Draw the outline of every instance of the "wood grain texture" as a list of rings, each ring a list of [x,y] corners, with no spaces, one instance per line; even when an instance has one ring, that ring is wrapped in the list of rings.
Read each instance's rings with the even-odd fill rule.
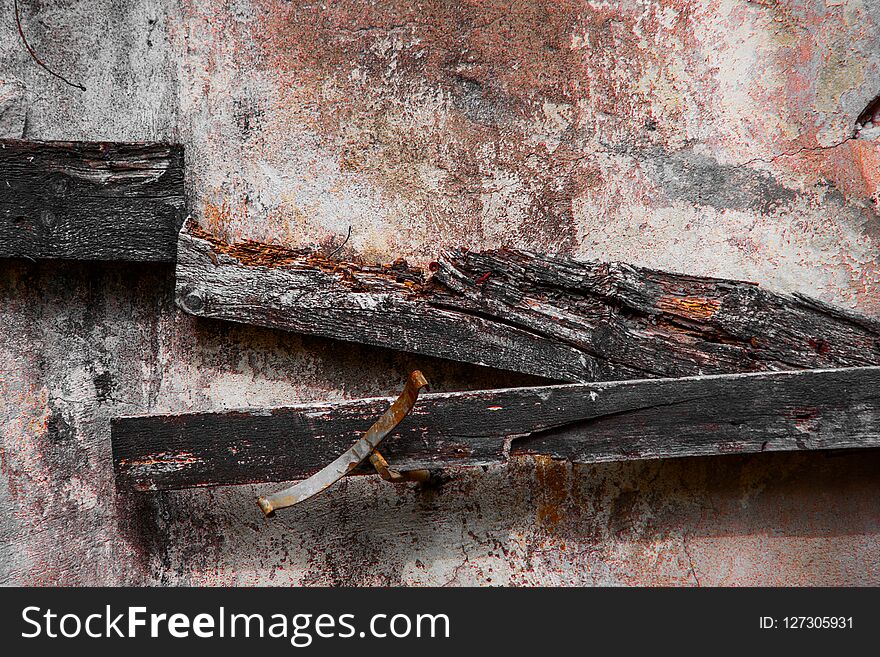
[[[623,381],[468,392],[425,394],[394,434],[383,443],[382,453],[398,469],[487,465],[505,461],[508,455],[540,455],[581,463],[755,452],[880,447],[880,367],[871,367]],[[286,408],[177,415],[120,417],[112,421],[113,452],[118,486],[150,490],[299,479],[313,474],[354,443],[394,398],[374,398],[341,402],[304,404]]]
[[[185,217],[183,146],[155,143],[53,142],[1,140],[0,145],[0,257],[20,257],[34,259],[70,259],[174,262],[176,256],[177,234]]]
[[[481,252],[447,251],[426,273],[401,261],[388,265],[366,266],[331,260],[308,250],[297,251],[255,242],[224,244],[193,224],[181,232],[177,270],[177,304],[192,314],[354,341],[575,382],[812,368],[880,365],[880,322],[803,297],[775,294],[747,282],[687,276],[616,263],[584,262],[511,250]]]

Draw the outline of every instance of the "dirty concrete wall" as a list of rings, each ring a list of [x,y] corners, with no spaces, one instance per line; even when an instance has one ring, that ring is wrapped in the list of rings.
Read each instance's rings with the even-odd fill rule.
[[[880,3],[872,1],[528,2],[312,3],[248,0],[19,1],[23,29],[44,62],[87,90],[74,89],[41,70],[21,47],[11,0],[0,1],[0,129],[6,137],[180,141],[187,147],[189,194],[194,213],[217,233],[294,244],[336,244],[352,226],[347,256],[375,261],[403,255],[418,263],[445,246],[521,246],[591,258],[613,258],[691,273],[741,277],[878,314],[878,130],[860,126],[880,88]],[[139,496],[115,492],[110,461],[109,418],[117,414],[276,405],[297,401],[393,393],[411,367],[421,367],[438,390],[526,384],[534,379],[395,352],[191,318],[172,305],[173,269],[165,266],[0,261],[0,507],[0,583],[385,584],[880,584],[880,453],[767,455],[578,467],[529,459],[486,471],[459,472],[440,490],[422,493],[366,478],[347,481],[310,506],[264,521],[251,486]]]

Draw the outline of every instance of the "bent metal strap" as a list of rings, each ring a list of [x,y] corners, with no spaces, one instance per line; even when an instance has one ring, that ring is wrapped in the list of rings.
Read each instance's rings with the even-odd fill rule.
[[[412,409],[417,401],[420,390],[429,384],[421,372],[417,370],[411,373],[402,393],[391,405],[385,413],[379,418],[355,444],[331,463],[309,478],[275,494],[259,497],[258,504],[267,517],[279,509],[295,505],[325,490],[350,472],[371,455],[384,438],[390,434]]]

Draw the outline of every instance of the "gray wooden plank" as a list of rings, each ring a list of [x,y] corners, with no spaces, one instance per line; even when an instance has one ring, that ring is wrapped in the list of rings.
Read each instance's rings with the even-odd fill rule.
[[[869,367],[637,380],[465,392],[423,394],[409,416],[383,444],[382,452],[397,469],[473,466],[504,462],[509,455],[542,455],[579,463],[775,451],[880,447],[880,367]],[[172,415],[120,417],[112,421],[113,453],[119,487],[152,490],[300,479],[311,475],[353,444],[392,401],[393,397],[304,404],[283,408]]]
[[[0,140],[0,257],[17,257],[33,259],[70,259],[174,262],[176,256],[177,234],[185,219],[184,170],[182,146],[157,143],[57,142]]]
[[[177,273],[177,304],[192,314],[371,344],[574,382],[811,368],[880,365],[880,325],[877,321],[805,298],[772,293],[748,282],[696,277],[641,268],[621,263],[585,262],[512,250],[481,252],[456,251],[444,253],[428,272],[402,264],[366,266],[332,260],[306,250],[294,250],[253,242],[223,244],[192,223],[180,233]]]

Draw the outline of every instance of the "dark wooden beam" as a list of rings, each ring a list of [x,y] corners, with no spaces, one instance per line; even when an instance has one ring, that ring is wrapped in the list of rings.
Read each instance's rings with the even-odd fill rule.
[[[0,256],[39,259],[127,260],[173,262],[176,257],[177,234],[185,217],[183,148],[176,145],[151,143],[51,142],[1,140],[0,145]]]
[[[687,276],[616,263],[586,262],[508,250],[477,253],[464,251],[445,252],[427,273],[399,262],[390,265],[366,266],[330,260],[316,253],[251,242],[224,244],[193,224],[181,233],[177,269],[178,304],[192,314],[376,345],[575,382],[880,364],[880,322],[803,297],[775,294],[747,282]]]
[[[396,432],[383,443],[382,452],[395,469],[486,465],[505,461],[508,455],[543,455],[579,463],[757,452],[880,447],[880,367],[624,381],[467,392],[424,394]],[[157,416],[123,417],[112,420],[113,453],[119,487],[152,490],[301,479],[311,475],[353,444],[388,406],[393,398],[377,398],[348,401],[306,404],[285,408]]]

